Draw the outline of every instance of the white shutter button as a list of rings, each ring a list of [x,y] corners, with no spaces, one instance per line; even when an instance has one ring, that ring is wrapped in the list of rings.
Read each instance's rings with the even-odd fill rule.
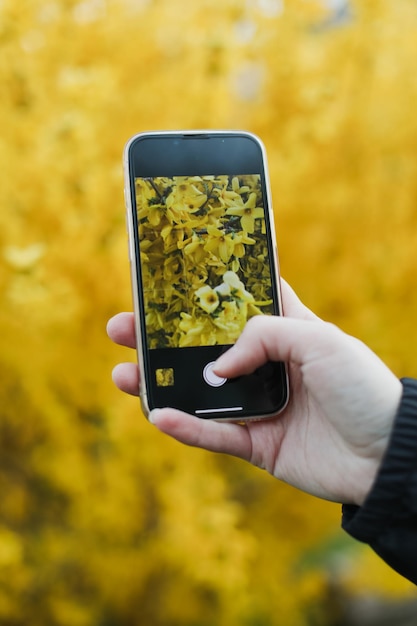
[[[204,367],[203,374],[203,378],[207,384],[213,387],[219,387],[223,385],[227,380],[227,378],[220,377],[214,373],[212,368],[215,365],[215,361],[209,363]]]

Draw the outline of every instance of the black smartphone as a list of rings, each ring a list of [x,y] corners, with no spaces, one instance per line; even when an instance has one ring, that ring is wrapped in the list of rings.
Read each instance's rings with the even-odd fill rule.
[[[280,412],[288,401],[287,369],[284,363],[267,363],[251,374],[232,379],[220,378],[211,370],[216,359],[236,341],[248,320],[255,315],[282,315],[276,245],[265,152],[262,142],[251,133],[232,131],[169,131],[137,134],[127,143],[124,154],[125,188],[128,233],[140,376],[140,396],[145,416],[154,408],[173,407],[204,419],[243,420],[268,418]]]

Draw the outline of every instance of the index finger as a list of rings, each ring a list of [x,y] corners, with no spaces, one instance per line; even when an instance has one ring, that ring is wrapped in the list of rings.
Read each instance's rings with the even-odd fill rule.
[[[136,336],[134,318],[134,314],[129,312],[123,312],[117,314],[108,321],[107,326],[107,333],[110,339],[116,343],[131,348],[136,348]]]

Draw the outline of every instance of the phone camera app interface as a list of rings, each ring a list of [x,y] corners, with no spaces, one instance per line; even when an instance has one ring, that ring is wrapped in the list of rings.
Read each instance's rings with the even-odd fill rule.
[[[190,372],[197,370],[203,385],[217,388],[203,373],[205,364],[216,359],[222,348],[234,344],[249,319],[255,315],[275,313],[261,177],[258,173],[238,176],[184,176],[135,178],[143,302],[147,342],[154,377],[160,393],[168,393],[175,387],[192,387]],[[197,348],[218,346],[216,353],[208,351],[203,355]],[[189,377],[181,381],[181,372],[185,369]],[[167,396],[167,402],[174,402],[173,398]],[[218,388],[229,388],[222,383]]]

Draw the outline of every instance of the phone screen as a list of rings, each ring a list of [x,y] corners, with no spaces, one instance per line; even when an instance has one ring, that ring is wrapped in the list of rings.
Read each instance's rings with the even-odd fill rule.
[[[281,364],[267,364],[251,375],[229,380],[218,378],[211,369],[217,357],[235,343],[248,320],[255,315],[278,315],[280,311],[274,243],[262,148],[251,135],[215,134],[181,135],[176,134],[141,136],[130,147],[130,183],[133,238],[143,365],[148,408],[172,406],[205,418],[244,419],[276,413],[285,403],[287,395],[285,367]]]

